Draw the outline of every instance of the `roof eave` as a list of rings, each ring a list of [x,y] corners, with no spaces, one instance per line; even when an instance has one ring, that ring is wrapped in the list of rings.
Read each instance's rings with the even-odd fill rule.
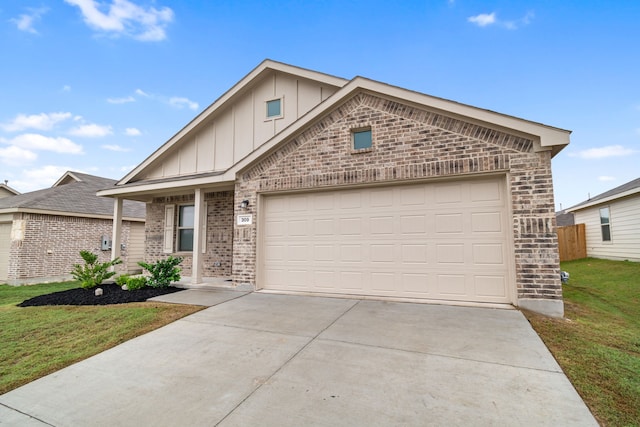
[[[638,194],[640,194],[640,186],[632,189],[607,197],[595,200],[591,200],[582,203],[570,208],[566,209],[566,212],[574,212],[589,208],[606,203]]]

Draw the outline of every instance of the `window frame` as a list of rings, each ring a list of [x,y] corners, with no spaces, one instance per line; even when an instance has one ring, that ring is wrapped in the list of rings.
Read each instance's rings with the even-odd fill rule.
[[[352,154],[359,153],[364,153],[372,151],[374,147],[374,135],[373,130],[371,126],[364,126],[357,128],[351,129],[350,134],[350,138],[351,150]],[[368,147],[356,148],[356,134],[360,134],[368,132],[370,137],[370,144]]]
[[[182,204],[178,206],[177,212],[176,231],[176,248],[177,252],[193,252],[193,235],[195,232],[195,204]],[[193,209],[192,214],[192,226],[181,226],[181,220],[183,212],[183,208],[188,208],[186,207],[190,207]],[[191,249],[183,249],[182,247],[181,230],[192,230]]]
[[[281,97],[270,98],[272,99],[267,99],[265,102],[265,121],[270,121],[274,120],[281,119],[284,117],[284,96],[279,96]],[[280,113],[279,115],[275,115],[269,116],[269,104],[275,101],[279,101],[280,105]]]
[[[599,214],[601,237],[603,243],[612,243],[611,220],[611,211],[610,206],[605,206],[600,208],[599,209]],[[605,209],[607,214],[606,217],[606,223],[605,218],[602,214]],[[605,227],[607,231],[605,235]]]

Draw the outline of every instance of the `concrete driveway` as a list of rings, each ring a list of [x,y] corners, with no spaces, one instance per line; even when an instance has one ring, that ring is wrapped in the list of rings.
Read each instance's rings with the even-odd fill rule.
[[[279,426],[499,425],[596,426],[595,420],[523,315],[515,310],[507,310],[254,293],[245,295],[221,290],[209,299],[218,304],[8,393],[0,396],[0,425],[41,426]]]

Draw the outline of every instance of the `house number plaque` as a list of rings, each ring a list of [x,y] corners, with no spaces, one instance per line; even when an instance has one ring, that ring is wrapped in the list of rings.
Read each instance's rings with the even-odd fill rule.
[[[237,225],[251,225],[252,223],[252,219],[253,215],[251,214],[245,214],[243,215],[238,215],[237,218]]]

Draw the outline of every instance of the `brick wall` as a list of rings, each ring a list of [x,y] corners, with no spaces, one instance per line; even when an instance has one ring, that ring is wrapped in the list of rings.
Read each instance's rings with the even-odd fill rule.
[[[111,240],[112,232],[112,220],[26,213],[14,214],[14,230],[19,229],[11,242],[8,271],[8,282],[14,284],[37,281],[37,279],[57,279],[69,277],[74,264],[84,262],[79,255],[80,250],[89,250],[99,255],[100,262],[110,261],[111,251],[100,251],[101,237],[106,234]],[[130,221],[123,221],[121,238],[123,243],[128,246],[130,226]],[[123,264],[116,267],[117,271],[124,271],[127,259],[126,247],[122,252]]]
[[[534,152],[534,140],[506,133],[370,95],[359,94],[355,96],[270,154],[259,163],[244,171],[237,181],[234,206],[247,198],[251,203],[248,211],[236,210],[236,214],[253,213],[253,225],[236,227],[234,234],[233,257],[233,279],[236,284],[255,283],[256,267],[256,253],[257,193],[267,191],[347,186],[355,184],[399,182],[411,180],[493,173],[501,173],[507,176],[511,187],[516,278],[518,298],[561,299],[555,222],[550,152]],[[373,148],[355,153],[351,148],[351,130],[368,126],[372,128]]]
[[[233,224],[233,192],[228,191],[224,192],[210,192],[204,194],[204,200],[207,205],[206,253],[202,257],[203,277],[230,277],[232,266]],[[195,195],[185,195],[153,198],[153,202],[147,205],[147,220],[145,230],[146,238],[145,261],[151,263],[166,258],[169,254],[164,253],[164,225],[165,205],[170,204],[176,206],[174,224],[178,223],[178,206],[182,204],[193,204]],[[192,275],[192,254],[188,252],[175,252],[171,254],[185,258],[180,266],[182,270],[182,275],[188,277]],[[176,242],[176,231],[174,227],[173,241]]]

